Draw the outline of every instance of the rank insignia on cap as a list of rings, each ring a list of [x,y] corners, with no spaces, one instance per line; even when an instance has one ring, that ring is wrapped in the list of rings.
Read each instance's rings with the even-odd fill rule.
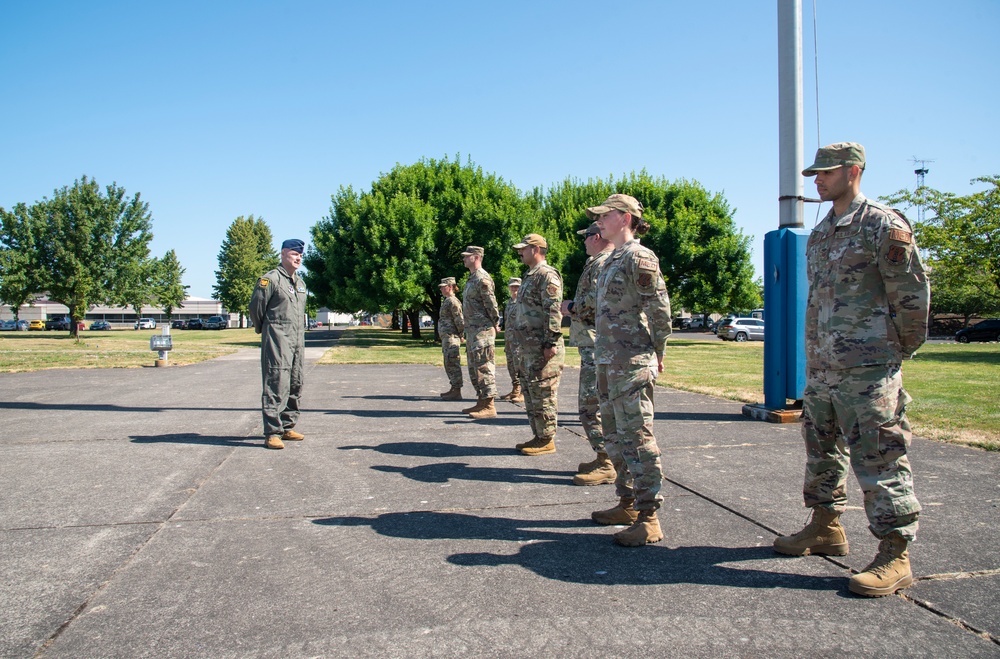
[[[259,286],[263,288],[267,287],[269,284],[269,280],[265,278],[261,278],[259,281]]]
[[[903,229],[890,229],[889,234],[889,239],[891,240],[900,242],[908,244],[911,242],[911,233]]]

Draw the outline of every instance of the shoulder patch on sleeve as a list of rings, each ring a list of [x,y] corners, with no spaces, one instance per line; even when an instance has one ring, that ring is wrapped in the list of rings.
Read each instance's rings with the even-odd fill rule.
[[[555,297],[559,296],[560,288],[557,283],[553,282],[548,284],[546,288],[546,291],[549,297]]]
[[[266,288],[269,284],[269,280],[266,278],[261,278],[259,281],[259,286],[262,288]]]
[[[643,258],[640,258],[637,262],[637,269],[649,271],[654,272],[658,270],[658,265],[655,261]]]
[[[908,244],[912,241],[912,234],[904,229],[892,228],[889,232],[888,239]]]

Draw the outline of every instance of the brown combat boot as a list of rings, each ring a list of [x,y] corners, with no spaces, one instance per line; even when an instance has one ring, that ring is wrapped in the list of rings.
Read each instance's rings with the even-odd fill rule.
[[[658,542],[664,538],[655,510],[651,511],[644,510],[639,512],[637,519],[629,528],[615,533],[613,537],[616,543],[623,546],[635,547]]]
[[[289,429],[282,434],[281,439],[287,441],[300,441],[304,440],[305,436],[304,435],[293,430]]]
[[[617,474],[615,469],[607,453],[599,452],[595,461],[595,466],[585,471],[582,469],[573,477],[573,484],[582,486],[606,484],[615,482]]]
[[[520,447],[520,453],[531,456],[544,454],[555,453],[556,449],[553,436],[548,438],[535,438],[526,444]]]
[[[819,554],[837,556],[843,556],[848,554],[849,548],[845,532],[839,521],[840,514],[821,506],[814,506],[810,522],[799,532],[790,536],[778,536],[773,543],[773,548],[777,553],[796,556]]]
[[[461,412],[466,414],[479,411],[485,407],[486,399],[478,399],[475,405],[461,410]]]
[[[469,413],[469,416],[475,419],[481,419],[496,418],[497,414],[493,398],[488,398],[482,408],[478,410]]]
[[[533,442],[537,441],[537,438],[531,438],[533,439],[527,441],[518,443],[515,445],[515,449],[519,450],[522,449],[527,446]]]
[[[512,391],[508,393],[498,397],[499,400],[509,400],[513,396],[516,389],[516,384],[514,389],[513,387]]]
[[[265,442],[265,448],[279,450],[284,448],[284,444],[279,436],[274,435],[268,437]]]
[[[628,497],[621,497],[619,504],[609,510],[601,511],[596,511],[592,513],[592,520],[597,523],[603,525],[630,525],[634,523],[638,516],[638,512],[633,508],[634,498]]]
[[[452,386],[448,392],[441,393],[440,396],[443,400],[462,400],[461,390],[461,386]]]
[[[912,575],[908,555],[908,542],[897,533],[893,533],[880,540],[878,553],[874,559],[864,570],[850,578],[849,588],[852,593],[868,597],[881,597],[893,594],[898,590],[909,587],[912,583]]]
[[[511,396],[508,400],[513,403],[519,403],[524,402],[524,399],[521,388],[519,383],[514,385],[514,387],[511,393]]]

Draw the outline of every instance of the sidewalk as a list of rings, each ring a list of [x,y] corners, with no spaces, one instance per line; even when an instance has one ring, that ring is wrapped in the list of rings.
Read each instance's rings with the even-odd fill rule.
[[[608,529],[590,523],[589,512],[615,503],[613,485],[583,488],[570,484],[577,463],[592,457],[575,415],[578,370],[567,369],[562,380],[557,454],[525,458],[511,448],[530,434],[522,407],[501,402],[498,419],[476,422],[458,412],[471,402],[442,402],[436,394],[448,388],[443,368],[424,366],[318,366],[323,335],[311,334],[301,430],[308,438],[277,452],[261,448],[259,363],[255,350],[192,366],[157,369],[53,371],[0,375],[0,419],[5,427],[0,532],[4,606],[0,615],[0,657],[440,657],[1000,656],[999,454],[915,439],[911,457],[924,515],[911,558],[918,581],[901,595],[874,600],[855,597],[846,590],[850,569],[862,569],[876,553],[854,480],[849,481],[852,507],[844,517],[852,552],[842,559],[778,557],[770,548],[774,535],[798,530],[808,517],[800,496],[804,455],[797,424],[776,425],[746,420],[737,402],[657,388],[656,433],[664,455],[663,543],[635,549],[616,547]],[[507,371],[499,369],[500,388],[507,391]]]

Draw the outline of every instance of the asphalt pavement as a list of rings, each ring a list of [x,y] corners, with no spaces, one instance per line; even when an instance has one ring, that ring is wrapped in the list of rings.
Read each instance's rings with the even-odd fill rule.
[[[917,582],[898,595],[872,600],[849,594],[846,580],[876,554],[855,481],[850,480],[850,508],[844,516],[852,553],[840,558],[778,556],[770,548],[775,534],[796,532],[809,517],[800,500],[804,457],[798,424],[770,424],[743,418],[740,403],[658,387],[655,426],[664,461],[663,542],[641,548],[617,547],[608,528],[593,525],[589,513],[615,504],[613,486],[577,487],[571,481],[577,464],[592,457],[575,414],[578,369],[566,369],[560,389],[557,453],[526,458],[512,446],[531,437],[523,407],[503,402],[494,420],[473,421],[458,411],[472,402],[467,381],[464,403],[439,400],[448,383],[440,366],[316,365],[333,334],[310,331],[303,415],[297,428],[308,437],[277,452],[262,448],[258,353],[251,349],[205,363],[182,367],[103,370],[56,370],[0,375],[0,419],[4,428],[0,517],[1,568],[0,657],[651,657],[1000,656],[1000,532],[1000,454],[915,438],[910,456],[924,516],[910,556]],[[499,387],[508,389],[506,369],[499,369]]]

